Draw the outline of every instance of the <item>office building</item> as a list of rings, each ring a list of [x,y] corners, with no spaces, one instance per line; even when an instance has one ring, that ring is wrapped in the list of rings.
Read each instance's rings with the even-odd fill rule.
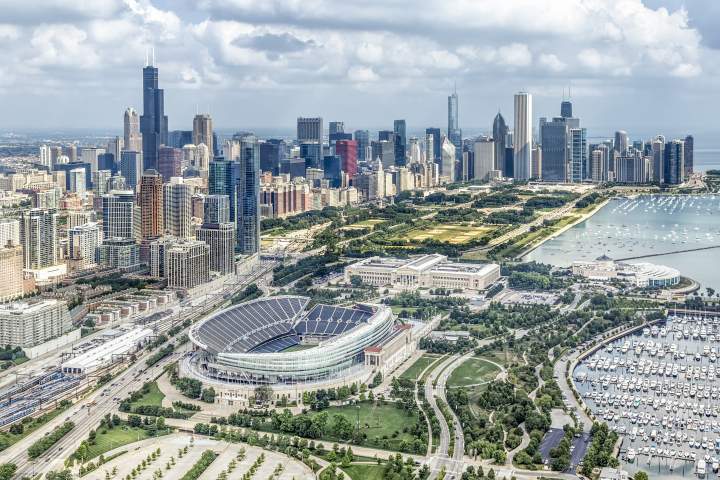
[[[211,155],[214,150],[213,127],[212,120],[209,114],[197,114],[193,120],[193,124],[192,143],[195,145],[203,144],[207,146]]]
[[[594,149],[591,153],[591,178],[593,182],[599,183],[607,181],[608,177],[607,164],[605,152],[599,149]]]
[[[473,178],[476,180],[484,181],[488,179],[490,172],[495,169],[495,143],[492,139],[486,138],[480,138],[473,143]]]
[[[97,223],[87,223],[83,225],[73,227],[68,230],[68,263],[72,264],[72,270],[81,270],[94,267],[96,264],[96,252],[101,242],[102,237],[100,228]]]
[[[210,271],[217,272],[223,275],[234,272],[235,266],[234,260],[236,236],[234,223],[224,222],[226,223],[204,223],[196,232],[196,239],[205,242],[209,248],[209,267]]]
[[[183,154],[182,150],[174,147],[161,146],[158,150],[158,164],[157,169],[163,179],[163,182],[169,182],[172,177],[180,177],[182,174],[182,168]]]
[[[236,221],[238,242],[237,247],[239,252],[243,254],[255,254],[260,252],[260,217],[259,206],[260,186],[259,145],[255,136],[247,136],[240,141],[240,157],[239,180],[237,190],[237,217]]]
[[[0,302],[6,302],[23,296],[24,292],[23,279],[23,248],[18,244],[10,240],[0,245],[0,278],[3,280],[0,283]]]
[[[168,140],[167,145],[176,148],[181,148],[189,144],[193,144],[193,130],[173,130],[168,133]],[[213,143],[215,143],[216,136],[213,132]]]
[[[573,116],[573,111],[572,104],[570,100],[563,100],[561,103],[561,117],[564,118],[572,118]]]
[[[627,153],[629,145],[629,139],[628,135],[626,131],[621,130],[615,132],[614,150],[620,155],[624,155]]]
[[[569,131],[565,116],[548,121],[544,118],[540,118],[540,134],[543,158],[541,170],[541,177],[543,181],[558,182],[564,182],[568,180],[569,176],[567,171],[569,155]]]
[[[85,173],[85,184],[86,188],[92,187],[92,168],[90,164],[85,162],[77,162],[71,163],[55,164],[53,168],[56,172],[65,172],[65,191],[71,191],[71,187],[70,183],[71,179],[69,172],[76,169],[84,169]]]
[[[158,70],[151,61],[143,70],[143,113],[140,119],[140,129],[142,137],[143,169],[157,169],[158,159],[158,153],[160,146],[168,143],[168,119],[164,112],[164,90],[159,88],[158,75]]]
[[[370,160],[366,154],[367,150],[370,145],[370,134],[368,130],[356,130],[353,135],[354,139],[357,143],[358,160],[363,161]]]
[[[395,161],[398,166],[402,166],[406,165],[407,147],[407,142],[406,121],[403,119],[394,121],[393,129],[395,136]]]
[[[31,299],[23,300],[8,304],[0,305],[0,344],[4,346],[26,348],[38,345],[68,332],[72,329],[72,323],[66,302],[54,299],[48,299],[36,297]]]
[[[98,171],[99,156],[106,153],[105,148],[92,147],[83,147],[82,149],[81,162],[89,164],[92,172]]]
[[[161,175],[156,170],[148,170],[143,173],[140,182],[138,197],[138,203],[140,207],[141,216],[140,221],[140,235],[143,240],[147,240],[157,238],[163,235],[164,228],[163,217],[163,183]]]
[[[514,129],[513,133],[514,149],[514,178],[518,180],[529,180],[531,175],[532,133],[532,95],[526,92],[519,92],[514,97]]]
[[[443,136],[441,142],[442,140],[440,171],[440,175],[445,178],[448,183],[454,183],[456,179],[456,158],[455,147],[447,136]]]
[[[341,165],[340,166],[341,170],[351,177],[355,176],[357,173],[358,149],[358,142],[355,140],[337,140],[335,149],[336,155],[340,157],[341,161]]]
[[[543,151],[541,145],[534,145],[532,149],[531,173],[531,177],[538,180],[542,179],[542,173]]]
[[[286,158],[286,143],[282,140],[274,139],[270,139],[259,144],[260,152],[260,167],[262,172],[269,172],[273,175],[279,174],[280,163]]]
[[[108,239],[121,238],[125,239],[134,238],[134,217],[135,195],[132,190],[127,190],[123,191],[112,191],[108,194],[102,196],[103,238]]]
[[[68,191],[78,194],[83,194],[86,192],[85,175],[85,169],[81,168],[77,168],[71,170],[67,172]]]
[[[143,153],[139,151],[124,150],[126,151],[121,152],[119,170],[128,188],[135,188],[137,186],[143,171]]]
[[[297,140],[299,143],[306,142],[317,142],[318,144],[322,144],[323,138],[323,121],[321,117],[308,118],[304,117],[297,117]]]
[[[305,168],[318,168],[321,166],[322,152],[322,144],[318,142],[306,142],[300,143],[300,156],[305,162]]]
[[[441,136],[441,132],[439,128],[426,128],[426,138],[431,135],[432,139],[432,142],[426,142],[426,162],[433,162],[439,164],[441,163],[441,149],[442,145]]]
[[[347,139],[344,130],[344,122],[340,121],[332,121],[328,123],[329,129],[329,142],[331,146],[335,143],[335,141],[343,139]]]
[[[210,195],[225,195],[229,198],[230,204],[230,222],[236,222],[237,216],[237,200],[238,202],[237,190],[239,179],[240,164],[235,161],[231,161],[217,158],[210,163],[208,186],[208,191]]]
[[[506,157],[505,153],[506,149],[506,144],[505,140],[508,133],[508,129],[504,119],[500,112],[498,112],[493,121],[493,135],[495,150],[495,161],[496,163],[494,169],[500,170],[505,177],[509,177],[513,176],[508,174],[506,167]]]
[[[337,188],[341,186],[343,177],[342,164],[342,159],[340,155],[326,155],[323,159],[323,178],[327,180],[331,188]],[[261,198],[262,196],[262,190],[261,192]]]
[[[659,134],[651,143],[651,148],[653,167],[652,165],[653,176],[652,180],[656,183],[665,183],[665,164],[664,166],[665,158],[665,138]]]
[[[140,119],[136,110],[129,106],[124,113],[124,144],[123,148],[128,151],[141,152],[143,151],[142,144],[142,135],[140,132]],[[120,159],[119,155],[116,159]]]
[[[20,230],[20,243],[23,247],[24,257],[24,268],[38,270],[58,265],[57,236],[57,213],[53,210],[44,210],[35,208],[21,213]]]
[[[119,163],[121,151],[124,149],[124,137],[116,136],[108,141],[106,153],[99,156],[99,162],[98,169],[103,170],[103,169],[116,171],[116,164]]]
[[[164,230],[166,235],[174,236],[180,238],[189,238],[194,237],[192,222],[192,210],[191,206],[192,190],[191,186],[183,181],[183,177],[171,177],[168,183],[163,186],[163,208]]]
[[[462,150],[462,132],[459,126],[458,96],[455,90],[448,98],[448,138],[455,147],[456,155],[456,160],[460,161]]]

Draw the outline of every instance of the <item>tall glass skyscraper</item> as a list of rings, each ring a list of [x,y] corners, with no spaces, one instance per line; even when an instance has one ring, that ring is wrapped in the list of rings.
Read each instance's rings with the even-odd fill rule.
[[[493,122],[493,137],[495,149],[495,169],[502,171],[503,176],[509,177],[506,167],[506,144],[505,140],[508,132],[508,128],[504,119],[499,111]]]
[[[260,247],[260,214],[259,210],[260,186],[259,144],[255,136],[245,136],[240,142],[240,174],[237,192],[238,203],[237,214],[237,247],[239,252],[243,254],[252,254],[259,253]]]
[[[406,151],[407,145],[406,122],[404,119],[394,121],[395,145],[394,144],[395,152],[395,163],[399,166],[404,166],[406,163]]]
[[[458,96],[455,90],[448,98],[448,138],[455,147],[456,153],[456,159],[460,160],[462,153],[462,133],[459,125],[458,100]]]
[[[150,64],[143,68],[143,114],[140,119],[140,129],[142,136],[142,140],[144,169],[157,169],[158,155],[159,146],[168,144],[168,121],[167,117],[164,113],[164,90],[158,87],[158,70],[154,65]]]
[[[529,180],[531,175],[532,135],[532,95],[526,92],[518,92],[514,98],[514,120],[515,124],[514,133],[514,178],[517,180]]]

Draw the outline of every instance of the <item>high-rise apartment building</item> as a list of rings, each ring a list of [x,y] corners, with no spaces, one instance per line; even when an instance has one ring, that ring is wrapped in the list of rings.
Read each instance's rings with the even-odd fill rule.
[[[20,242],[23,247],[24,255],[24,268],[36,270],[58,265],[57,214],[54,210],[44,210],[36,208],[21,213],[21,221]]]
[[[234,272],[235,266],[234,261],[236,236],[234,223],[224,222],[226,223],[204,223],[196,232],[196,239],[205,242],[209,248],[209,269],[220,274],[226,274]]]
[[[441,135],[441,130],[438,128],[426,128],[426,140],[428,135],[432,136],[432,142],[428,143],[426,141],[426,162],[432,162],[439,164],[441,163],[441,150],[442,146]]]
[[[193,144],[196,145],[205,144],[208,148],[211,156],[214,150],[213,135],[213,128],[212,119],[209,114],[197,114],[193,120]]]
[[[569,128],[570,148],[570,161],[569,165],[570,169],[568,180],[572,182],[582,182],[585,178],[585,172],[587,169],[587,134],[585,128]]]
[[[102,205],[103,235],[104,239],[134,239],[135,193],[131,190],[123,191],[112,191],[102,197]]]
[[[260,252],[260,213],[259,208],[260,186],[259,145],[255,136],[245,136],[240,143],[240,156],[239,179],[237,191],[237,218],[236,222],[238,239],[237,246],[239,252],[245,254],[255,254]]]
[[[140,235],[143,240],[148,240],[157,238],[163,235],[164,228],[163,217],[163,185],[162,176],[155,170],[150,169],[144,172],[141,178],[138,194],[138,203],[140,207],[141,216],[140,223]]]
[[[628,152],[629,144],[629,138],[627,132],[622,130],[620,130],[615,132],[614,150],[620,155],[624,155]]]
[[[72,263],[74,269],[79,270],[95,267],[96,263],[96,252],[101,242],[101,231],[97,223],[87,223],[83,225],[73,227],[68,230],[68,261]]]
[[[687,179],[693,174],[694,170],[694,137],[691,135],[687,135],[684,140],[684,177]]]
[[[173,240],[165,247],[164,254],[164,273],[170,288],[192,288],[210,280],[210,247],[204,241],[198,240],[185,240]]]
[[[16,245],[20,244],[20,223],[18,219],[14,218],[0,218],[0,247],[5,246],[10,241]]]
[[[159,88],[158,75],[158,69],[151,63],[143,68],[143,113],[140,119],[140,130],[142,135],[143,153],[144,169],[157,169],[158,151],[161,145],[168,144],[168,119],[164,112],[164,90]]]
[[[664,175],[665,183],[676,185],[684,182],[685,178],[684,151],[684,141],[676,139],[666,143],[664,151]]]
[[[514,178],[520,180],[529,180],[531,176],[532,144],[532,95],[526,92],[518,92],[514,98]]]
[[[203,219],[204,223],[211,224],[218,224],[230,222],[230,200],[228,196],[223,194],[213,194],[205,197],[203,208],[204,212]]]
[[[140,119],[136,110],[132,107],[128,107],[124,114],[124,150],[139,152],[143,152],[142,135],[140,132]],[[118,161],[119,157],[115,159]]]
[[[440,175],[446,178],[449,183],[455,182],[456,178],[456,158],[455,147],[448,137],[443,136],[441,142],[442,140],[440,171]]]
[[[48,299],[38,297],[0,305],[0,344],[5,346],[26,348],[38,345],[66,333],[72,329],[72,323],[66,302],[54,299]]]
[[[23,283],[23,248],[17,243],[10,241],[4,243],[0,248],[0,280],[0,302],[6,302],[23,296],[24,292]]]
[[[184,182],[183,177],[171,177],[168,184],[163,185],[163,210],[164,228],[165,234],[181,238],[190,238],[194,237],[193,227],[191,222],[192,214],[191,202],[192,194],[192,189],[190,185]]]

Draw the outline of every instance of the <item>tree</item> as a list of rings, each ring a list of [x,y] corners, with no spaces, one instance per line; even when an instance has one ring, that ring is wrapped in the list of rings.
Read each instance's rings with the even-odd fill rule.
[[[273,389],[268,385],[261,385],[255,388],[255,404],[262,404],[271,403],[273,396]]]
[[[66,469],[58,472],[54,471],[49,472],[45,475],[46,480],[73,480],[73,477],[71,471]]]
[[[7,463],[0,465],[0,480],[11,480],[14,475],[17,468],[16,464],[10,463]]]
[[[344,416],[339,414],[335,414],[332,418],[332,422],[331,429],[333,434],[337,437],[341,439],[347,439],[351,438],[354,428],[351,422]]]
[[[648,474],[643,471],[638,471],[633,478],[635,480],[649,480],[649,478]]]
[[[358,287],[362,286],[363,282],[361,277],[358,275],[351,275],[350,278],[351,285],[354,287]]]

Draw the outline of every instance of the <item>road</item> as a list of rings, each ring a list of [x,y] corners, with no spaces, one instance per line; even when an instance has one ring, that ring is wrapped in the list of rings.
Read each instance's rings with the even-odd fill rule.
[[[575,397],[567,380],[565,372],[568,364],[573,362],[580,353],[576,351],[569,354],[564,355],[554,364],[554,376],[563,394],[563,399],[570,410],[574,411],[579,422],[583,432],[589,432],[592,427],[592,421],[582,407]]]
[[[164,366],[179,359],[182,354],[192,346],[188,342],[171,355],[162,360],[145,372],[145,360],[149,354],[145,353],[134,363],[116,377],[111,385],[94,392],[73,405],[67,414],[58,416],[39,429],[4,451],[3,460],[17,464],[16,478],[20,478],[63,468],[64,462],[87,436],[90,430],[97,427],[98,423],[107,413],[111,413],[117,409],[118,404],[113,398],[125,398],[131,392],[140,388],[144,382],[155,378],[161,374]],[[240,278],[237,283],[229,284],[224,291],[212,296],[208,295],[203,301],[192,302],[178,314],[178,322],[199,318],[228,303],[230,298],[251,283],[260,279],[273,270],[274,262],[259,265],[248,275]],[[35,441],[67,420],[73,421],[76,427],[37,459],[33,461],[28,458],[26,451]],[[170,323],[164,326],[170,329]]]
[[[450,429],[445,418],[436,401],[436,397],[447,403],[445,392],[446,382],[453,370],[468,358],[473,355],[472,351],[462,356],[456,355],[449,357],[437,366],[427,377],[425,385],[425,396],[434,412],[440,426],[440,436],[438,448],[433,456],[429,459],[428,463],[431,469],[429,480],[435,480],[444,468],[446,478],[460,478],[464,469],[464,436],[461,424],[454,412],[450,409],[453,418],[454,436],[455,443],[452,458],[448,455],[450,440]]]

